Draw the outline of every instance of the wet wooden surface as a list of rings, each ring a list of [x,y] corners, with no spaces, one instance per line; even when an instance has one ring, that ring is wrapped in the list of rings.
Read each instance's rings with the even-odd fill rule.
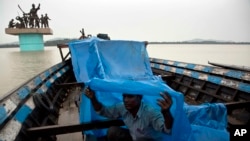
[[[80,92],[79,89],[72,89],[74,90],[70,90],[69,95],[66,100],[63,104],[63,108],[61,108],[60,113],[58,124],[61,125],[78,124],[79,122],[79,116],[78,109],[75,103],[75,97],[77,94],[78,96]],[[57,140],[60,141],[83,141],[82,132],[78,132],[74,133],[71,133],[59,135],[57,135]]]

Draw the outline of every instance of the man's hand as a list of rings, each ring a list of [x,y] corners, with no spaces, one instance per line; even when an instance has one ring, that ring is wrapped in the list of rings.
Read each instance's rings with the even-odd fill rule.
[[[157,104],[160,106],[162,111],[168,111],[170,108],[172,104],[172,100],[169,94],[165,92],[164,93],[160,93],[160,94],[163,99],[159,99],[157,100]]]
[[[102,107],[102,105],[98,100],[95,95],[95,92],[91,90],[91,89],[87,87],[87,88],[84,89],[84,93],[90,100],[95,110],[96,111],[100,111]]]
[[[95,98],[95,94],[91,89],[87,87],[88,88],[85,88],[84,92],[86,96],[90,99],[91,99]]]
[[[165,93],[160,93],[160,95],[161,95],[163,99],[159,99],[157,100],[157,104],[161,107],[161,111],[164,117],[165,123],[165,125],[167,129],[171,129],[173,124],[173,118],[170,111],[170,108],[172,104],[172,100],[170,96],[167,92],[163,92]]]

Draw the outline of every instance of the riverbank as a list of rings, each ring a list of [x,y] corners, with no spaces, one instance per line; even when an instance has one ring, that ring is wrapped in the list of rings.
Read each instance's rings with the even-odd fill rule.
[[[243,45],[250,45],[250,42],[230,42],[224,41],[208,40],[191,40],[189,41],[183,41],[169,42],[163,41],[161,42],[149,41],[148,44],[209,44],[214,45],[212,44],[217,45],[215,44],[221,45],[225,44],[226,45],[238,45],[236,44]],[[45,46],[57,46],[57,44],[64,44],[69,42],[73,40],[78,40],[75,38],[76,39],[62,38],[64,39],[50,40],[45,42],[44,45]],[[15,42],[16,43],[12,43],[0,44],[0,48],[14,48],[19,47],[19,44]]]

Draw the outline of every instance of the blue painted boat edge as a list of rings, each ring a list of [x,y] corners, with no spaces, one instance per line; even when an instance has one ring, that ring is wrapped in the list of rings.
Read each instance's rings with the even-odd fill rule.
[[[196,71],[200,71],[217,75],[220,75],[234,78],[238,79],[242,79],[248,81],[250,81],[250,72],[247,72],[235,70],[226,69],[212,66],[201,65],[197,64],[188,63],[175,61],[161,59],[155,58],[150,58],[150,62],[151,61],[158,63],[163,63],[161,64],[169,65],[173,66],[180,67],[193,70]]]
[[[211,82],[212,83],[219,85],[221,85],[233,88],[233,89],[237,89],[244,92],[250,93],[250,84],[238,81],[231,80],[218,76],[213,75],[211,74],[207,74],[200,72],[198,72],[190,70],[178,68],[173,67],[169,66],[165,66],[164,64],[157,64],[151,63],[151,67],[175,73],[182,75],[190,76],[191,77],[202,80]],[[230,85],[233,83],[235,85]]]
[[[33,110],[35,107],[32,97],[29,97],[24,103],[24,104],[19,107],[17,105],[21,102],[23,102],[27,96],[31,94],[32,88],[35,88],[42,83],[39,82],[43,82],[39,79],[41,79],[40,75],[43,75],[43,73],[48,73],[48,70],[45,70],[45,71],[32,79],[23,86],[16,90],[16,92],[13,92],[11,96],[7,97],[9,98],[1,102],[0,111],[0,126],[2,127],[0,131],[0,134],[2,134],[3,130],[9,130],[9,127],[10,129],[12,125],[8,124],[3,126],[2,124],[7,121],[5,120],[9,118],[8,122],[12,123],[13,120],[18,122],[22,124]],[[50,77],[54,80],[49,79],[40,87],[47,87],[46,85],[47,81],[49,83],[53,83],[56,79],[60,77],[66,72],[70,69],[69,66],[63,66],[62,64],[58,64],[58,66],[53,66],[52,71],[49,71],[52,76]],[[32,87],[27,83],[30,83],[37,84]],[[16,112],[14,115],[12,114],[15,110]],[[54,69],[56,68],[60,69],[58,70]],[[39,83],[36,83],[37,80]],[[64,67],[62,68],[59,67]]]
[[[1,120],[1,124],[0,124],[2,127],[2,123],[7,119],[10,119],[6,122],[8,122],[8,124],[5,124],[2,129],[1,127],[0,134],[1,138],[0,140],[14,140],[20,131],[23,123],[24,123],[27,117],[31,114],[34,108],[35,110],[35,105],[32,97],[29,97],[29,98],[22,106],[17,109],[18,107],[15,107],[15,110],[18,109],[14,116],[10,116],[10,114],[8,114],[8,110],[4,107],[0,107],[0,113],[4,113],[2,115],[4,116],[0,117],[0,118],[4,120]],[[55,72],[51,77],[53,80],[53,81],[50,79],[46,80],[47,82],[50,81],[52,82],[56,80],[53,78],[57,78],[64,74],[70,67],[67,66],[57,70],[59,73]],[[41,86],[42,87],[46,87],[46,82]],[[11,134],[6,134],[6,132],[11,132]],[[6,99],[9,101],[12,99]],[[13,105],[13,102],[9,102],[12,103]]]

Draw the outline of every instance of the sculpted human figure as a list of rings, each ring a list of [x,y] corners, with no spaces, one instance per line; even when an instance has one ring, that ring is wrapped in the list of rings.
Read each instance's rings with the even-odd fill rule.
[[[10,19],[12,20],[9,22],[8,28],[14,28],[15,26],[14,19]]]
[[[40,28],[40,21],[39,17],[36,17],[35,20],[35,27]]]
[[[34,21],[37,17],[38,18],[37,12],[40,8],[40,3],[36,9],[35,4],[32,4],[32,7],[29,14],[29,19],[30,23],[29,23],[31,27],[34,27]]]
[[[81,37],[78,39],[82,39],[86,38],[84,30],[84,29],[83,27],[81,31],[80,29]]]
[[[18,19],[19,23],[16,23],[16,28],[25,28],[25,24],[23,18],[22,18],[18,16],[16,18],[17,21]]]
[[[41,24],[41,28],[45,28],[45,20],[43,14],[41,14],[40,20]]]
[[[28,21],[29,18],[27,14],[23,13],[23,18],[22,16],[25,26],[25,28],[28,28],[29,19]]]
[[[44,17],[45,27],[49,27],[48,19],[49,20],[51,20],[46,13]]]

